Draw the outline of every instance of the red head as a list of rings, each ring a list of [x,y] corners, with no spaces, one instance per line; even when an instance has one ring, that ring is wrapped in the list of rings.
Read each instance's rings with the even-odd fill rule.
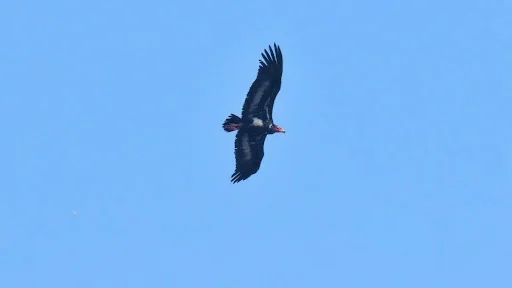
[[[280,133],[285,133],[285,130],[281,127],[278,125],[274,124],[272,127],[272,132],[277,133],[275,132]]]

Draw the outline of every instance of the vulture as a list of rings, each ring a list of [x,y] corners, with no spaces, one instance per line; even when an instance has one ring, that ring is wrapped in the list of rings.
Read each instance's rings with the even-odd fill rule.
[[[273,108],[276,97],[280,90],[283,70],[283,58],[280,47],[274,43],[274,51],[270,45],[261,54],[263,59],[259,61],[259,67],[257,75],[248,92],[242,110],[241,117],[231,113],[223,123],[224,131],[229,132],[238,131],[235,138],[235,151],[236,167],[234,172],[231,177],[231,181],[233,184],[247,179],[259,170],[264,154],[264,144],[267,136],[276,133],[285,133],[284,129],[273,122]]]

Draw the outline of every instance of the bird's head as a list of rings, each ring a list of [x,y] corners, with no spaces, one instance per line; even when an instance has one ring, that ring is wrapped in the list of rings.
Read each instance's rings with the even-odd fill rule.
[[[275,124],[273,125],[272,126],[270,130],[271,134],[276,133],[283,133],[287,132],[280,126]]]

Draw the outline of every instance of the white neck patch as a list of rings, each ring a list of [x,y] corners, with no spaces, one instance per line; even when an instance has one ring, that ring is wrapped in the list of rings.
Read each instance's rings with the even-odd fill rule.
[[[260,119],[255,117],[254,116],[252,125],[255,126],[263,126],[263,121]]]

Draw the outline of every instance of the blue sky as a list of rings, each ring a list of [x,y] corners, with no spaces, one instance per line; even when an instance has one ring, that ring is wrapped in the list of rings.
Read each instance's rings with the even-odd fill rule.
[[[512,287],[510,272],[512,253],[512,140],[510,108],[512,104],[512,1],[219,1],[88,1],[5,1],[0,4],[0,121],[2,129],[0,174],[0,288],[219,287],[390,287],[395,288]],[[283,86],[275,104],[274,120],[288,131],[267,138],[262,169],[247,181],[234,185],[229,182],[234,169],[233,135],[221,130],[222,121],[231,113],[239,114],[246,94],[255,77],[261,51],[275,41],[281,46],[284,56]]]

